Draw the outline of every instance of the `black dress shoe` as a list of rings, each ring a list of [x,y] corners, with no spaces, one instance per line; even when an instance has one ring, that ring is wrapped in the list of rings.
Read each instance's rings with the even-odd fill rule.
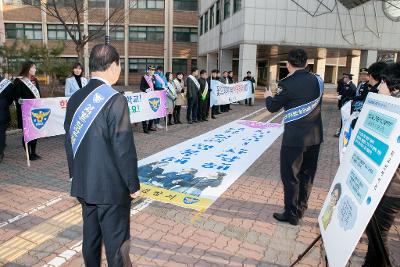
[[[216,116],[217,115],[223,114],[220,112],[216,112]]]
[[[178,121],[177,124],[182,124],[182,122],[180,121]]]
[[[273,216],[275,219],[281,222],[287,222],[292,225],[296,225],[295,226],[299,224],[299,219],[296,217],[290,217],[288,216],[284,213],[274,213]]]
[[[205,122],[209,120],[205,118],[205,119],[202,120],[205,121]]]
[[[215,119],[216,119],[216,117],[214,115],[210,118]]]
[[[35,153],[31,153],[29,157],[31,161],[33,161],[41,159],[41,157]]]
[[[148,128],[148,131],[158,131],[154,128]]]
[[[198,123],[198,121],[196,120],[194,120],[193,123]]]
[[[188,121],[188,124],[193,124],[193,121]]]

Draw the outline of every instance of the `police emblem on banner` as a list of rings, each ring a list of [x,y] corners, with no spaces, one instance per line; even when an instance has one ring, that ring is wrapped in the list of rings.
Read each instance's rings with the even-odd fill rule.
[[[185,204],[194,204],[200,201],[199,200],[199,199],[194,197],[184,197],[183,201],[184,201]]]
[[[31,110],[31,119],[33,124],[36,128],[40,130],[45,125],[49,118],[51,111],[50,109],[46,108],[43,108],[39,109],[35,109]]]
[[[152,98],[149,99],[149,104],[151,108],[154,111],[152,112],[157,112],[160,107],[160,98],[156,97]]]

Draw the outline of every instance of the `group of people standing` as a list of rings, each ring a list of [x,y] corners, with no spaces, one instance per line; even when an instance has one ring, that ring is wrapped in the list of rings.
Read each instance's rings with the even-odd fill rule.
[[[210,106],[211,80],[217,80],[224,84],[234,84],[233,71],[224,71],[221,78],[220,70],[212,70],[210,77],[206,70],[199,70],[193,67],[190,74],[185,78],[183,73],[179,72],[174,75],[171,71],[164,74],[162,67],[148,66],[146,74],[141,78],[140,89],[143,92],[157,91],[164,90],[167,92],[167,110],[168,114],[167,125],[182,124],[181,117],[181,110],[182,106],[187,106],[186,119],[189,124],[208,121],[210,114],[212,119],[216,119],[216,115],[231,111],[230,104],[218,106]],[[158,129],[164,129],[160,123],[160,119],[141,122],[145,133],[149,133]],[[254,94],[254,86],[255,80],[249,71],[243,81],[252,81],[253,91]],[[252,105],[251,98],[246,100],[246,105]]]

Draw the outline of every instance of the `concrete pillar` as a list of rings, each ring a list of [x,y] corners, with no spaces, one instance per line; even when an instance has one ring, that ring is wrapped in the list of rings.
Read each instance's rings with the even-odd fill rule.
[[[339,79],[339,64],[340,58],[339,55],[336,59],[336,64],[333,68],[332,77],[332,83],[337,84],[337,82]]]
[[[210,72],[214,69],[217,69],[218,67],[218,55],[215,53],[210,53],[208,54],[207,55],[207,71]]]
[[[325,76],[326,61],[327,51],[327,49],[326,48],[318,48],[316,57],[314,60],[314,64],[313,69],[314,73],[318,74],[323,80]]]
[[[4,44],[5,42],[5,27],[3,15],[3,1],[0,1],[0,45]]]
[[[251,71],[252,75],[256,78],[257,78],[257,73],[256,75],[257,70],[256,66],[257,66],[256,60],[257,54],[257,45],[253,44],[241,44],[239,48],[239,59],[238,76],[238,80],[241,81],[246,75],[247,71]]]
[[[279,70],[278,59],[279,47],[277,46],[271,46],[269,55],[268,66],[268,81],[267,86],[273,91],[271,92],[276,92],[277,88],[277,82]]]
[[[377,61],[378,53],[378,51],[376,50],[363,50],[361,51],[360,68],[368,68],[369,66]]]
[[[165,20],[164,41],[164,70],[165,72],[170,71],[172,71],[172,56],[173,34],[173,1],[165,1],[165,9],[164,7],[165,15]]]
[[[356,85],[358,83],[359,69],[360,69],[361,51],[359,50],[352,50],[352,52],[347,56],[346,67],[346,71],[352,74],[353,74],[353,81]]]
[[[207,67],[207,57],[205,56],[198,56],[197,59],[197,67],[199,70],[204,69],[208,68]]]
[[[222,49],[224,50],[220,50],[219,57],[219,65],[220,65],[219,69],[222,73],[224,71],[228,71],[232,70],[232,66],[233,54],[232,50],[226,49]]]
[[[129,0],[124,0],[124,49],[124,86],[129,86],[129,18],[130,20],[129,15],[130,11],[129,8]]]

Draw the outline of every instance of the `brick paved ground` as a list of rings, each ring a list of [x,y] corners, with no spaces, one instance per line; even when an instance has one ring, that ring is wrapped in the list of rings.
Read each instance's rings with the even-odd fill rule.
[[[310,200],[310,207],[300,225],[296,227],[278,223],[272,219],[272,213],[282,209],[283,195],[279,172],[280,139],[265,153],[203,214],[166,204],[154,202],[131,218],[131,246],[130,253],[134,266],[288,266],[307,246],[318,234],[317,217],[326,194],[338,166],[337,147],[337,139],[332,137],[339,122],[335,102],[329,99],[329,95],[325,98],[323,118],[325,130],[325,141],[322,147],[317,176]],[[17,242],[11,244],[7,243],[21,236],[23,241],[30,240],[38,240],[29,244],[30,249],[20,248],[18,256],[10,262],[3,261],[10,256],[0,254],[1,264],[8,266],[43,266],[81,240],[81,221],[77,218],[67,218],[61,221],[54,219],[78,205],[76,201],[68,195],[70,186],[63,146],[63,137],[40,139],[38,145],[38,152],[44,160],[33,162],[30,168],[26,168],[20,133],[8,137],[5,161],[0,167],[0,253],[4,246],[18,247]],[[262,107],[263,103],[260,99],[253,108],[233,104],[233,112],[219,116],[217,120],[202,124],[173,126],[167,132],[144,135],[139,127],[135,126],[135,141],[140,159],[248,114]],[[395,266],[400,266],[400,223],[398,219],[390,234],[391,257]],[[323,253],[319,244],[298,266],[325,266],[322,260]],[[351,266],[360,266],[366,249],[366,241],[364,236],[351,259]],[[63,266],[83,266],[82,256],[77,252]],[[2,223],[24,213],[20,219],[3,225]],[[44,203],[47,205],[33,210]]]

